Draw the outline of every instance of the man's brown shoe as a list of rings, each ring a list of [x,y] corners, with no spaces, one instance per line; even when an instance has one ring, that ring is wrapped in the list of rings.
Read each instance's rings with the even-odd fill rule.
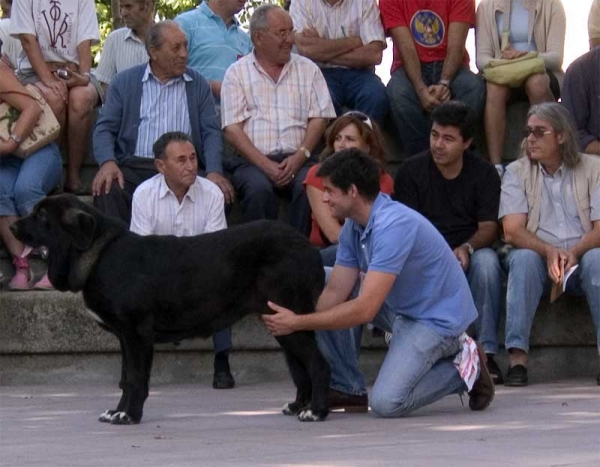
[[[491,403],[494,397],[495,391],[493,381],[487,367],[487,357],[483,348],[480,343],[476,343],[480,361],[480,372],[478,378],[475,382],[472,389],[469,393],[469,406],[471,410],[478,411],[485,410]]]
[[[364,413],[368,411],[368,397],[366,394],[362,395],[353,395],[341,392],[330,388],[329,393],[329,407],[330,411],[337,410],[344,410],[345,412]]]

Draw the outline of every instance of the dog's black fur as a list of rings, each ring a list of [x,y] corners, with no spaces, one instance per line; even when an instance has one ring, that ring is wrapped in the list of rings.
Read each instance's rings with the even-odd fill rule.
[[[57,195],[41,200],[30,215],[20,219],[10,227],[17,239],[32,247],[46,246],[48,250],[48,270],[50,281],[60,291],[82,292],[86,307],[98,317],[102,327],[116,335],[120,343],[122,356],[121,399],[116,409],[105,411],[99,421],[121,424],[140,423],[147,395],[155,342],[172,342],[196,336],[207,337],[231,325],[247,314],[268,312],[267,301],[272,301],[301,313],[311,313],[324,286],[324,273],[320,255],[299,232],[285,224],[272,221],[258,221],[195,237],[140,236],[130,232],[125,224],[108,217],[71,195]],[[300,420],[324,420],[328,413],[329,366],[319,352],[313,332],[297,332],[277,339],[282,347],[297,390],[296,400],[284,407],[284,414],[297,415]]]

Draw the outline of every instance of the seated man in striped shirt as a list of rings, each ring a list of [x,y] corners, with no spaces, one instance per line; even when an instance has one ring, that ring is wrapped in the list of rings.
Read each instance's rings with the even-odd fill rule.
[[[141,235],[159,235],[194,236],[227,228],[224,207],[224,196],[217,186],[208,180],[197,176],[198,172],[198,161],[193,142],[187,134],[179,132],[168,132],[163,135],[153,144],[154,162],[159,173],[141,184],[134,193],[132,207],[131,231]],[[213,334],[213,341],[215,353],[213,387],[217,389],[233,388],[235,382],[229,368],[228,356],[232,345],[229,328]]]
[[[170,131],[179,131],[190,135],[195,147],[199,165],[207,178],[218,185],[228,203],[233,200],[233,187],[222,174],[221,150],[222,146],[221,134],[218,127],[215,107],[209,84],[201,75],[186,66],[187,56],[187,42],[185,34],[174,21],[165,21],[154,24],[150,29],[146,46],[150,58],[148,64],[134,67],[117,74],[108,89],[105,105],[101,110],[94,132],[93,143],[94,156],[100,167],[92,186],[95,206],[108,215],[119,218],[129,224],[131,215],[131,197],[137,186],[157,173],[154,164],[152,146],[159,136]]]
[[[137,65],[148,63],[148,56],[145,45],[146,34],[154,22],[154,0],[121,0],[119,8],[120,14],[126,26],[112,31],[107,37],[104,44],[98,66],[94,74],[105,92],[112,79],[117,73]]]
[[[284,10],[271,4],[265,4],[255,10],[250,21],[250,34],[254,47],[253,51],[230,66],[225,75],[221,89],[221,112],[224,135],[237,153],[224,160],[225,169],[232,173],[232,181],[239,197],[245,221],[278,218],[277,194],[289,197],[289,223],[308,236],[310,228],[310,208],[302,183],[312,162],[311,152],[319,142],[325,129],[327,119],[335,117],[335,111],[322,73],[314,63],[303,57],[290,53],[294,43],[292,18]]]

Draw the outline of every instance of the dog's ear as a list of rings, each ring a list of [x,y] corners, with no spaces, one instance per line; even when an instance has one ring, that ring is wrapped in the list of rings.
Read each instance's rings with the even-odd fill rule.
[[[92,215],[80,209],[71,208],[64,211],[62,217],[61,222],[63,226],[71,235],[72,241],[76,248],[82,251],[88,250],[92,245],[96,228],[96,220]]]

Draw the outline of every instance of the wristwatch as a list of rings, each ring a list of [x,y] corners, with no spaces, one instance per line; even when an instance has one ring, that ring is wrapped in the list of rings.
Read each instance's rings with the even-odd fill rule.
[[[470,243],[466,242],[463,244],[467,247],[469,256],[473,255],[474,251],[474,249]]]
[[[310,159],[311,155],[311,153],[306,147],[302,146],[299,149],[299,151],[302,151],[304,155],[307,159]]]
[[[12,132],[9,136],[9,138],[14,140],[18,145],[20,144],[22,140],[21,139],[19,136],[13,133]]]

